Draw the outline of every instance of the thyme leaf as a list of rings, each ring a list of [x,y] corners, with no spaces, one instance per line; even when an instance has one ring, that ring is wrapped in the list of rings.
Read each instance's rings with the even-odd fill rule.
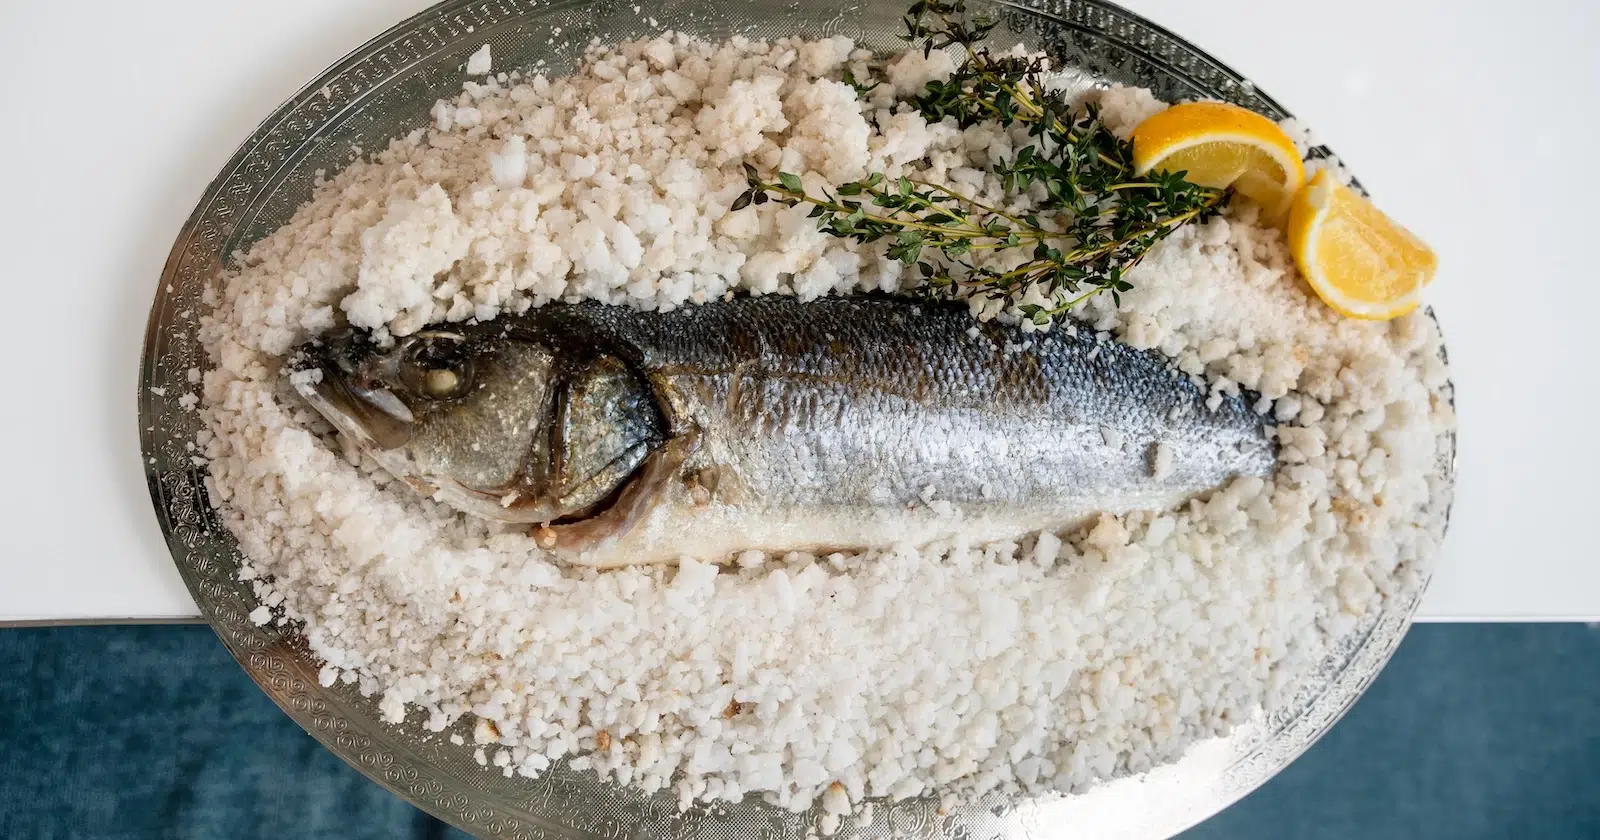
[[[746,165],[747,189],[732,205],[732,210],[772,200],[790,206],[808,203],[821,231],[865,243],[887,241],[887,255],[913,269],[923,291],[933,297],[1001,296],[1038,324],[1045,324],[1097,293],[1110,292],[1120,304],[1120,294],[1133,288],[1126,277],[1152,247],[1183,225],[1221,210],[1230,193],[1188,182],[1183,172],[1134,175],[1132,145],[1107,128],[1093,104],[1075,109],[1048,90],[1048,63],[1040,57],[995,56],[981,43],[999,21],[967,14],[966,0],[916,0],[905,13],[906,38],[925,53],[957,46],[965,57],[949,80],[932,81],[909,102],[930,122],[950,117],[963,127],[984,123],[1025,127],[1032,142],[992,167],[1008,200],[996,207],[944,185],[903,177],[890,180],[881,173],[819,191],[808,191],[798,174],[779,172],[771,182]],[[1025,259],[995,259],[996,253],[1025,249]],[[1035,290],[1048,303],[1022,303]],[[871,89],[852,78],[847,81],[861,94]]]

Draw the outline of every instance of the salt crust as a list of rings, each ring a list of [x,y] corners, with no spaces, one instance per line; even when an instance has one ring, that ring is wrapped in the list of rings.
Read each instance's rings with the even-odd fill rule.
[[[1120,306],[1101,296],[1074,313],[1080,325],[1165,354],[1220,394],[1249,388],[1278,422],[1282,464],[1272,480],[1239,479],[1180,510],[1139,513],[999,545],[890,546],[854,556],[739,556],[736,563],[594,572],[550,563],[528,537],[453,513],[396,486],[371,462],[344,451],[286,385],[280,356],[342,317],[383,336],[565,300],[592,299],[650,309],[688,305],[736,292],[801,296],[902,287],[901,267],[876,249],[822,235],[801,208],[726,209],[744,187],[741,165],[800,173],[810,188],[876,171],[937,181],[993,201],[1002,197],[988,166],[1028,142],[1017,132],[928,123],[893,99],[952,69],[946,57],[908,54],[876,68],[847,40],[703,43],[672,35],[593,50],[574,77],[487,76],[432,109],[434,123],[326,180],[289,223],[251,248],[206,300],[201,449],[210,462],[209,489],[247,556],[241,572],[262,600],[253,620],[295,624],[326,663],[320,678],[378,695],[387,721],[438,731],[472,712],[478,762],[494,772],[535,776],[560,759],[650,791],[673,785],[682,803],[756,793],[793,810],[820,803],[832,822],[867,796],[1068,791],[1175,760],[1187,747],[1274,707],[1339,636],[1386,602],[1413,592],[1438,551],[1445,488],[1434,486],[1435,439],[1453,426],[1437,330],[1421,314],[1378,325],[1339,319],[1306,293],[1278,232],[1258,227],[1249,206],[1181,231],[1147,257]],[[1115,88],[1093,94],[1121,132],[1163,107],[1144,90]],[[862,102],[838,78],[847,65],[857,77],[886,80]],[[1000,302],[973,301],[977,316],[1010,318]]]

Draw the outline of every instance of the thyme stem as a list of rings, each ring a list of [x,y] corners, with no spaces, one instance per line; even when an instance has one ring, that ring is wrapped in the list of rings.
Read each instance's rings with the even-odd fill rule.
[[[961,125],[1025,126],[1033,142],[991,166],[1006,195],[1021,195],[1041,186],[1045,197],[1026,212],[1006,211],[941,184],[904,177],[892,180],[879,173],[812,194],[796,174],[781,172],[770,182],[746,165],[748,187],[731,209],[774,201],[790,206],[807,204],[824,232],[862,242],[888,241],[887,255],[918,271],[924,291],[935,297],[993,293],[1018,304],[1024,314],[1043,325],[1104,290],[1116,297],[1132,288],[1125,276],[1156,243],[1183,225],[1220,210],[1231,194],[1187,181],[1182,172],[1134,175],[1131,145],[1106,127],[1093,104],[1076,109],[1048,93],[1046,61],[1037,57],[994,56],[982,43],[997,21],[968,16],[964,0],[916,0],[905,14],[906,38],[925,53],[959,44],[966,58],[949,80],[935,80],[909,101],[930,123],[952,117]],[[1029,260],[1004,271],[972,258],[974,253],[1031,247]],[[1019,303],[1035,286],[1046,296],[1049,305]],[[871,87],[848,80],[859,92]]]

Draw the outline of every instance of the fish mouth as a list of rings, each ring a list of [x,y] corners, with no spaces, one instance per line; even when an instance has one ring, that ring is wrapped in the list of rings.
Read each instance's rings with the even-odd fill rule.
[[[352,367],[337,342],[303,352],[293,365],[296,369],[289,379],[298,394],[342,434],[363,445],[379,451],[394,450],[404,446],[412,437],[415,418],[407,404],[390,389],[381,385],[366,387],[354,380],[343,368]]]
[[[402,480],[420,495],[442,501],[485,518],[505,521],[504,492],[498,493],[469,486],[450,477],[429,475],[418,469],[405,448],[413,436],[414,416],[406,404],[387,388],[362,388],[345,377],[321,367],[312,367],[291,377],[295,390],[342,435],[353,441],[391,474]]]

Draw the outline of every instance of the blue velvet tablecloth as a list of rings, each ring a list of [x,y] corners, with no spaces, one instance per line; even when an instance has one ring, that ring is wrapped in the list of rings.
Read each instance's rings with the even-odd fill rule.
[[[260,693],[203,625],[0,629],[0,840],[334,838],[343,840],[465,838],[389,794],[321,748]],[[1246,800],[1183,836],[1184,840],[1476,838],[1600,839],[1600,630],[1582,625],[1419,625],[1352,713],[1302,759]]]

